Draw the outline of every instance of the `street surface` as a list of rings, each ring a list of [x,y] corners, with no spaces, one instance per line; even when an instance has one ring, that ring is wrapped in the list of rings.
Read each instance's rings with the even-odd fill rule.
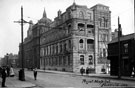
[[[135,88],[135,87],[132,86],[135,86],[135,81],[120,80],[110,79],[97,78],[93,77],[82,76],[73,74],[64,74],[50,73],[42,72],[38,72],[37,79],[38,80],[34,80],[33,71],[29,71],[25,70],[25,79],[34,84],[36,84],[36,87],[33,88],[51,88],[49,87],[54,88],[108,88],[112,87],[119,88],[117,87],[122,88],[132,88],[130,87]]]

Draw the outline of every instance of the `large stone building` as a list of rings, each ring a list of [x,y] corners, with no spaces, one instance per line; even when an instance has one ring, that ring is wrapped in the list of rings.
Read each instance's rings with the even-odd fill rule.
[[[81,67],[85,67],[83,68],[90,67],[96,69],[96,73],[101,72],[101,69],[106,65],[107,61],[107,44],[111,39],[111,13],[108,6],[102,5],[103,4],[98,4],[94,6],[91,8],[87,8],[87,6],[77,5],[74,2],[72,5],[67,8],[65,12],[62,13],[59,9],[58,14],[58,16],[52,22],[51,20],[47,18],[46,12],[44,10],[43,16],[38,22],[38,23],[32,26],[28,31],[32,31],[31,32],[32,39],[26,40],[28,41],[24,43],[25,47],[28,46],[25,49],[25,63],[26,65],[26,61],[30,61],[28,64],[32,63],[32,66],[37,66],[41,69],[61,70],[66,71],[71,71],[75,72],[80,70]],[[27,60],[28,58],[32,60]],[[29,50],[29,53],[26,52]]]

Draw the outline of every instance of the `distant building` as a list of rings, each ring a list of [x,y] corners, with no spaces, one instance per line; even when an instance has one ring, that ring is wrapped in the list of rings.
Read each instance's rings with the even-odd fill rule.
[[[113,33],[112,31],[112,40],[116,38],[118,38],[118,29],[115,29]]]
[[[4,56],[1,60],[1,66],[8,66],[6,65],[10,66],[13,65],[11,66],[16,67],[18,66],[18,55],[17,54],[13,54],[12,53],[8,54],[4,55]]]
[[[107,63],[107,44],[111,39],[111,13],[108,6],[102,5],[103,4],[98,4],[94,6],[91,8],[87,8],[87,6],[79,5],[78,5],[74,3],[72,5],[68,7],[64,13],[62,13],[59,9],[58,14],[58,16],[52,22],[49,18],[48,20],[45,10],[44,9],[43,17],[39,20],[37,24],[34,25],[30,24],[30,27],[27,34],[28,34],[27,38],[25,38],[24,45],[24,55],[25,59],[24,61],[25,67],[37,67],[41,69],[61,70],[66,71],[71,71],[75,72],[80,70],[80,67],[85,67],[83,68],[90,67],[96,69],[96,73],[100,73],[102,68],[106,68],[105,66]],[[21,54],[21,49],[20,47],[19,53]]]
[[[121,61],[120,63],[122,64],[120,64],[121,68],[121,75],[124,76],[131,76],[131,74],[133,66],[134,66],[135,69],[135,40],[134,36],[135,34],[133,34],[135,33],[123,36],[120,37],[120,50],[121,48],[120,52],[121,51],[120,55]],[[119,64],[118,53],[119,55],[118,50],[119,52],[118,48],[119,50],[118,45],[118,38],[116,38],[112,40],[108,45],[108,58],[110,61],[110,67],[111,65],[110,74],[113,75],[118,75],[118,70]]]
[[[111,33],[112,39],[110,40],[116,39],[114,38],[118,38],[118,29],[115,29],[114,32]],[[122,27],[120,30],[120,35],[123,36],[122,31]]]

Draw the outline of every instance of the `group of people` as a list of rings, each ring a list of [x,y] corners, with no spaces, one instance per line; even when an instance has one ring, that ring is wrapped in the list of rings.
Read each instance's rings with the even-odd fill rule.
[[[4,66],[0,67],[0,75],[2,79],[2,85],[0,86],[5,87],[7,86],[5,86],[6,78],[7,77],[14,77],[15,74],[12,66],[11,67],[9,66]]]
[[[90,72],[90,68],[88,67],[87,66],[86,70],[82,67],[80,70],[81,76],[82,74],[82,77],[85,72],[87,76]]]

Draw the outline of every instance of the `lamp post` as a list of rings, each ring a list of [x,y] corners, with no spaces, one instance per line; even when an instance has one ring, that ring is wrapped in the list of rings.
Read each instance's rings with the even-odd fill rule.
[[[8,56],[8,52],[6,55],[7,63],[7,67],[8,65],[8,61],[9,57]]]
[[[25,81],[25,77],[24,68],[23,63],[24,65],[24,59],[23,61],[24,57],[24,53],[23,40],[23,7],[21,5],[21,54],[22,64],[22,68],[19,72],[19,78],[21,81]]]
[[[24,54],[23,41],[23,24],[25,21],[23,19],[23,6],[21,6],[21,21],[15,21],[13,22],[20,23],[21,23],[21,58],[22,62],[21,60],[22,64],[22,67],[19,72],[19,80],[24,81],[25,81],[25,77],[24,66],[23,67],[24,61]]]

